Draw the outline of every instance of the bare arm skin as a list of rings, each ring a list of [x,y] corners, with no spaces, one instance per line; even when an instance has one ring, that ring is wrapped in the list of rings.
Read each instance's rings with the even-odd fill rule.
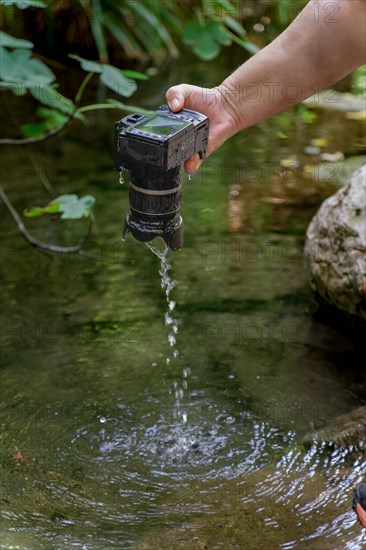
[[[211,153],[237,132],[264,120],[336,82],[366,62],[366,0],[311,0],[291,25],[274,41],[242,65],[220,85],[210,90],[186,84],[171,87],[167,92],[166,97],[172,111],[178,111],[184,107],[202,112],[210,118],[211,125],[207,154]],[[185,163],[186,172],[192,173],[200,164],[197,154]]]

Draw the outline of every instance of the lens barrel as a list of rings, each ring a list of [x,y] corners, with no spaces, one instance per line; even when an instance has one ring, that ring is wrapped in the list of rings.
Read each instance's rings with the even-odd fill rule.
[[[183,244],[183,220],[179,213],[182,189],[182,164],[170,170],[165,171],[142,163],[138,163],[129,166],[130,176],[129,196],[130,210],[125,219],[124,237],[129,231],[137,240],[145,242],[150,241],[159,236],[163,238],[167,245],[174,250],[180,249]]]

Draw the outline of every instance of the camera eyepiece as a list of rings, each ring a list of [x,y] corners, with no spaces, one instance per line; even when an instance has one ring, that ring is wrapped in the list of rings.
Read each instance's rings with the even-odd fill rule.
[[[114,162],[116,171],[126,170],[130,171],[129,197],[130,211],[126,216],[123,237],[130,232],[138,241],[149,242],[159,235],[173,251],[180,249],[183,244],[183,220],[179,212],[181,202],[183,162],[197,151],[202,159],[206,152],[208,138],[209,122],[207,117],[194,111],[184,110],[174,114],[167,106],[162,106],[151,115],[145,116],[137,113],[126,117],[115,124],[115,141]]]

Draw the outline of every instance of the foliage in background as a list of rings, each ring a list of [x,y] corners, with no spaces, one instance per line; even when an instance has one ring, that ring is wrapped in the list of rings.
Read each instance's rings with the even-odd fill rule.
[[[49,133],[54,133],[63,127],[72,119],[86,120],[82,112],[103,108],[117,108],[136,111],[136,107],[130,107],[112,99],[101,105],[97,104],[79,107],[80,102],[86,86],[93,74],[97,74],[104,85],[115,93],[125,97],[130,97],[137,89],[135,79],[147,79],[145,75],[135,71],[121,70],[109,64],[102,64],[73,55],[69,56],[80,63],[81,68],[88,73],[78,90],[73,100],[64,96],[57,91],[56,77],[52,70],[41,60],[32,55],[33,43],[27,40],[17,38],[6,33],[0,31],[0,81],[1,89],[10,90],[17,95],[24,95],[28,92],[40,103],[48,107],[37,108],[37,114],[41,121],[34,123],[22,125],[23,134],[28,138],[42,138]],[[45,4],[32,0],[27,1],[7,0],[0,0],[3,5],[14,5],[24,9],[31,6],[35,6],[45,8]]]
[[[366,64],[365,66],[360,67],[353,72],[352,76],[352,93],[355,95],[366,99]]]
[[[110,57],[111,51],[120,47],[128,59],[158,58],[162,56],[177,56],[184,45],[191,47],[195,54],[203,60],[213,59],[220,53],[222,46],[229,46],[234,42],[252,54],[279,34],[298,14],[308,0],[269,0],[265,2],[249,0],[159,0],[50,0],[46,3],[35,0],[0,0],[1,19],[11,25],[16,19],[14,7],[45,7],[45,10],[29,10],[26,15],[31,27],[44,31],[48,41],[47,50],[58,50],[60,43],[54,44],[56,30],[58,30],[57,41],[64,40],[67,47],[82,45],[91,37],[101,63],[107,63]]]
[[[179,2],[172,0],[53,0],[44,3],[33,0],[24,3],[16,0],[1,0],[3,20],[11,24],[17,19],[13,7],[46,7],[42,14],[36,10],[31,10],[26,16],[29,22],[35,19],[36,24],[31,26],[43,30],[48,37],[48,51],[53,42],[55,29],[64,30],[60,32],[68,47],[79,43],[81,33],[85,42],[86,35],[91,34],[101,63],[107,63],[110,57],[110,48],[114,44],[122,48],[127,58],[139,58],[169,56],[177,56],[183,45],[191,46],[193,50],[203,60],[212,59],[218,55],[222,46],[229,46],[233,41],[252,53],[259,49],[248,37],[244,25],[247,12],[250,16],[250,10],[245,11],[243,2],[224,0],[183,0]],[[194,41],[192,34],[195,30],[199,31]]]
[[[145,112],[137,107],[128,106],[114,99],[107,99],[105,103],[80,106],[80,102],[87,85],[93,76],[97,75],[102,83],[116,94],[128,98],[137,90],[136,79],[147,79],[145,75],[135,71],[121,70],[109,64],[102,64],[73,55],[69,55],[87,72],[73,99],[68,98],[57,91],[58,84],[54,73],[45,62],[32,55],[33,43],[27,40],[17,38],[4,32],[0,32],[0,92],[5,93],[10,91],[19,96],[29,93],[42,105],[37,108],[38,122],[21,125],[21,130],[25,138],[17,139],[6,138],[0,139],[2,145],[20,145],[38,142],[55,135],[74,119],[85,121],[85,112],[92,110],[109,108]],[[46,253],[53,252],[72,252],[83,253],[82,248],[90,237],[93,220],[92,210],[95,200],[93,196],[89,195],[80,198],[73,194],[62,195],[55,198],[44,207],[25,208],[24,215],[29,218],[41,217],[49,213],[54,221],[86,218],[88,222],[87,234],[73,247],[61,247],[47,244],[34,238],[27,230],[3,189],[0,185],[0,195],[17,225],[20,232],[29,243]],[[1,0],[3,5],[25,9],[31,6],[44,8],[45,4],[39,2],[23,0],[18,2],[14,0]],[[47,190],[53,193],[53,187],[47,182]]]

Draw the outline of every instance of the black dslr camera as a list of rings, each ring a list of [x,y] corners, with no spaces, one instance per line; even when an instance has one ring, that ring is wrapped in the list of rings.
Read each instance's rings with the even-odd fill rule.
[[[130,174],[129,196],[130,211],[126,216],[123,237],[130,231],[137,240],[147,242],[160,235],[172,250],[179,250],[183,243],[183,221],[179,211],[181,200],[183,162],[197,152],[202,160],[205,156],[208,139],[209,121],[206,116],[197,112],[185,109],[173,114],[168,105],[160,106],[152,115],[132,114],[115,123],[114,165],[116,171],[128,170]]]

